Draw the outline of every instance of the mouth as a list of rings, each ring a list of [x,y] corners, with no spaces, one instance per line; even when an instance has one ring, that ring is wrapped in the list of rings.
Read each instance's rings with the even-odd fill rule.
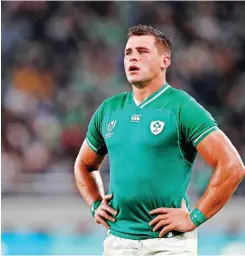
[[[129,69],[129,72],[139,71],[140,69],[140,68],[134,65],[131,66],[130,65],[128,71]]]

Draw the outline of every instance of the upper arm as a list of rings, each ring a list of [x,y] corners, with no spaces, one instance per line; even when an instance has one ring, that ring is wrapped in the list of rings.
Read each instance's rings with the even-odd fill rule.
[[[102,134],[102,128],[104,112],[104,103],[102,103],[96,111],[92,117],[88,126],[87,134],[86,135],[86,139],[83,143],[78,154],[75,165],[78,165],[83,164],[91,170],[98,170],[104,158],[108,151],[103,137]]]
[[[222,131],[218,129],[218,130],[214,131],[207,136],[197,145],[197,149],[200,154],[202,157],[210,166],[215,167],[219,164],[220,165],[224,166],[224,168],[229,169],[229,167],[232,167],[233,171],[235,169],[240,170],[244,170],[244,166],[240,157],[236,149],[233,145],[229,139]]]
[[[103,155],[107,154],[107,148],[104,139],[102,135],[102,130],[103,118],[105,114],[104,105],[104,103],[102,103],[98,109],[97,109],[92,117],[88,126],[87,134],[86,135],[86,139],[87,143],[91,150],[98,154]]]
[[[200,141],[211,133],[215,130],[218,129],[217,124],[217,123],[208,111],[201,106],[197,101],[191,97],[187,95],[182,103],[180,109],[179,120],[180,118],[180,128],[187,144],[190,144],[195,148]]]
[[[90,171],[98,170],[105,156],[106,155],[101,155],[93,151],[89,146],[85,140],[82,145],[79,152],[75,162],[75,166],[85,165]]]

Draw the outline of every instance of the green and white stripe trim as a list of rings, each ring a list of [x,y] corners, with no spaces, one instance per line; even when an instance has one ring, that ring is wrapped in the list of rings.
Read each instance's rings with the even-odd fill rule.
[[[147,101],[138,108],[142,108],[149,104],[149,103],[153,101],[166,91],[170,86],[168,84],[165,88],[152,98],[151,99]]]
[[[96,152],[99,150],[91,143],[87,137],[86,136],[86,141],[91,148]]]
[[[193,144],[196,145],[204,138],[210,133],[215,130],[219,128],[216,126],[214,126],[210,128],[205,131],[194,140]]]

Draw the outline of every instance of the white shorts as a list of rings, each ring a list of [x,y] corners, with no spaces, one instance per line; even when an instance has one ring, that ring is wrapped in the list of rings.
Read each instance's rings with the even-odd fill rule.
[[[141,240],[134,240],[117,237],[109,233],[104,241],[104,251],[103,256],[147,256],[151,255],[164,256],[170,255],[179,256],[197,256],[197,230],[195,229],[194,231],[185,233],[181,235],[170,238],[157,238]]]

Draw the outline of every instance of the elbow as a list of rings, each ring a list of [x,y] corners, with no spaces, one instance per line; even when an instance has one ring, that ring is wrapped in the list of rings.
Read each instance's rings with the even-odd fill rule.
[[[244,165],[242,169],[239,170],[241,171],[238,171],[238,178],[242,181],[244,179],[245,175],[245,168]]]
[[[225,185],[227,185],[231,187],[237,187],[242,180],[244,179],[245,175],[245,168],[243,164],[239,163],[221,164],[219,163],[216,167],[216,174],[218,175],[214,175],[212,180],[211,183],[212,187],[217,187]]]
[[[74,172],[76,175],[77,169],[79,169],[79,162],[77,157],[74,163],[73,170],[74,168]]]
[[[230,170],[231,177],[234,182],[239,184],[244,178],[245,176],[245,168],[243,164],[238,164],[240,165],[231,165]]]
[[[74,164],[74,175],[75,181],[78,187],[83,187],[84,178],[85,180],[87,175],[87,174],[86,170],[83,165],[80,161],[76,159],[75,163]]]
[[[74,165],[73,169],[74,167],[74,172],[75,178],[80,177],[82,172],[84,168],[83,169],[83,164],[78,160],[80,159],[76,158]]]
[[[76,160],[74,164],[73,170],[74,168],[74,174],[76,180],[79,175],[79,171],[80,173],[79,169],[80,170],[78,161]]]
[[[84,163],[81,159],[77,158],[74,164],[74,172],[75,178],[83,176],[88,174],[89,173],[90,173],[95,170],[96,170],[95,168]]]

